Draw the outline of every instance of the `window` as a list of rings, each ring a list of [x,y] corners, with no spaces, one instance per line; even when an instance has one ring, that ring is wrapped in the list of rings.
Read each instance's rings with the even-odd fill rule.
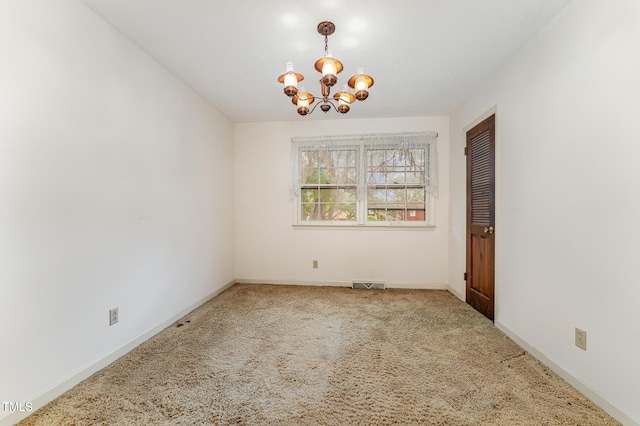
[[[436,134],[432,132],[390,134],[292,139],[292,184],[295,209],[295,225],[370,226],[433,226],[433,199],[436,195]]]
[[[357,181],[357,168],[358,150],[337,147],[333,149],[304,149],[300,151],[301,161],[301,220],[306,221],[356,221]]]

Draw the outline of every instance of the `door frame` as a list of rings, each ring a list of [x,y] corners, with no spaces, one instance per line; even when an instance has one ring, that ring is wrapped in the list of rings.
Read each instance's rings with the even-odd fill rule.
[[[500,252],[500,235],[501,209],[500,172],[501,168],[500,153],[500,132],[498,106],[494,105],[465,126],[463,127],[460,138],[462,142],[460,163],[462,168],[461,191],[461,206],[460,219],[463,235],[461,250],[460,278],[466,272],[467,258],[467,228],[467,159],[463,151],[466,144],[466,133],[481,122],[495,114],[495,226],[498,231],[495,236],[494,265],[494,324],[498,322],[500,313],[499,307],[500,291],[500,274],[498,273],[501,259]],[[466,281],[462,280],[462,298],[466,303]]]

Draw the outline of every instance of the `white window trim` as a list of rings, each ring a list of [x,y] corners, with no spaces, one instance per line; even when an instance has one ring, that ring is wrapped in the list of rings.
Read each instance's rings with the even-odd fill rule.
[[[435,228],[435,200],[437,196],[437,132],[408,132],[401,133],[332,136],[303,138],[292,138],[291,165],[291,195],[293,211],[293,228],[298,229],[325,229],[329,228],[340,229],[418,229],[428,230]],[[301,151],[305,148],[337,148],[341,146],[358,147],[358,158],[364,158],[364,150],[369,146],[384,147],[400,147],[409,140],[412,145],[424,146],[429,152],[429,184],[425,185],[426,192],[425,211],[428,221],[367,221],[367,196],[358,196],[356,209],[358,213],[357,221],[305,221],[301,219],[300,166],[299,160]],[[358,191],[367,191],[366,187],[364,165],[359,161],[357,165]]]

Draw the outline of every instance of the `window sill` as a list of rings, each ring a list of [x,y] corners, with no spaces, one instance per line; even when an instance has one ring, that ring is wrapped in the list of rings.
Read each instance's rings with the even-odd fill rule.
[[[396,231],[432,231],[436,229],[435,225],[413,224],[374,224],[363,225],[353,224],[338,224],[332,223],[328,224],[315,223],[311,224],[293,224],[292,226],[294,230],[354,230],[362,230],[366,231],[375,230],[382,230],[387,231],[391,230]]]

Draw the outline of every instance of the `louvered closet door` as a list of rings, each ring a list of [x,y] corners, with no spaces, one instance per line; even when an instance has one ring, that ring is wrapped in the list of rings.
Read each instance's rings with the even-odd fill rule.
[[[490,319],[494,319],[495,210],[495,116],[491,116],[467,132],[467,248],[466,299],[469,304]]]

